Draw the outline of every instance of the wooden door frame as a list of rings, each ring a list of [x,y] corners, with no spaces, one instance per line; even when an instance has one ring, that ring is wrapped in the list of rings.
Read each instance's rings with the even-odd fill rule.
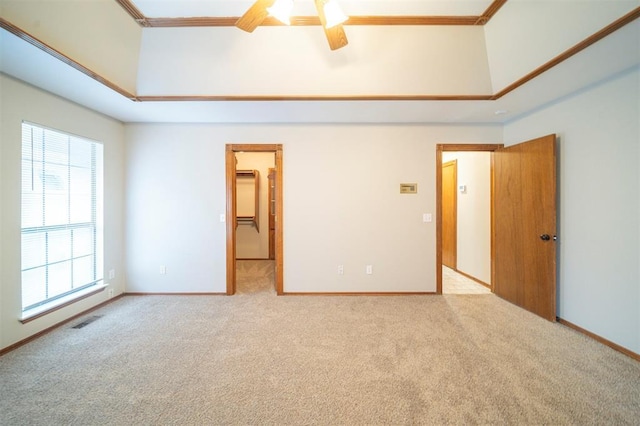
[[[272,210],[271,200],[275,200],[275,196],[274,192],[276,185],[272,184],[272,180],[274,183],[276,178],[275,173],[275,164],[274,167],[269,168],[267,176],[268,192],[267,196],[268,202],[268,214],[269,222],[268,226],[269,238],[269,259],[274,261],[275,257],[275,202]],[[272,236],[272,230],[274,231]]]
[[[282,180],[283,172],[282,163],[283,151],[282,144],[226,144],[225,158],[226,176],[226,295],[233,295],[236,291],[236,193],[235,189],[236,175],[236,152],[271,152],[275,154],[276,203],[275,220],[275,271],[276,291],[278,295],[283,295],[283,204],[282,200],[283,190]]]
[[[450,151],[485,152],[493,152],[504,147],[504,144],[437,144],[436,147],[436,294],[442,294],[442,153],[445,151],[452,152]],[[493,195],[494,182],[493,165],[493,154],[491,160],[491,210],[490,214],[491,218],[491,281],[493,286],[494,278],[494,234],[493,236],[494,226]]]

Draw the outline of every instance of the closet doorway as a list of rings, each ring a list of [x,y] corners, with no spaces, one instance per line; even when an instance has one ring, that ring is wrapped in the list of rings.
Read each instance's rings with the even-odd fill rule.
[[[273,256],[275,264],[275,286],[277,295],[283,294],[283,259],[282,236],[282,144],[226,144],[226,257],[227,295],[232,295],[236,293],[236,260],[238,256],[238,232],[239,225],[243,227],[240,232],[254,231],[257,237],[261,231],[265,237],[267,253],[269,257]],[[237,155],[244,155],[241,153],[270,153],[274,155],[274,164],[271,171],[262,174],[264,179],[270,178],[269,185],[271,196],[267,206],[262,203],[269,211],[269,219],[261,222],[259,218],[260,203],[258,197],[260,172],[256,169],[238,167]],[[248,202],[251,197],[241,194],[244,198],[240,204],[240,212],[238,205],[238,174],[244,179],[250,181],[248,187],[253,182],[255,186],[255,202]],[[244,257],[251,256],[251,248],[242,247]],[[246,188],[240,190],[246,192]]]

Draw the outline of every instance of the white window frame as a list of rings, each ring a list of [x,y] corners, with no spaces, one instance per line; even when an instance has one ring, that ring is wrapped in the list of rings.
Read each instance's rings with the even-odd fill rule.
[[[103,145],[96,141],[29,122],[22,121],[22,152],[21,249],[22,257],[21,266],[22,314],[21,321],[26,322],[96,293],[104,289],[103,269]],[[63,267],[64,273],[56,279],[53,271],[56,266]],[[54,243],[54,235],[64,235],[62,242]],[[74,232],[77,246],[82,246],[82,252],[74,247]],[[27,275],[37,270],[37,279]],[[49,201],[55,199],[65,199],[64,203]],[[74,274],[74,264],[80,273]],[[43,201],[32,201],[41,196]],[[80,241],[79,233],[85,233]],[[57,256],[54,262],[49,260]],[[81,166],[76,161],[84,162]],[[79,266],[83,261],[83,269]],[[37,297],[35,289],[40,293]]]

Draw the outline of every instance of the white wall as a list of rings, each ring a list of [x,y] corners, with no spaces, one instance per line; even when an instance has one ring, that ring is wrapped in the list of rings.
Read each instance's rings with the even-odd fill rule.
[[[258,170],[259,174],[259,203],[258,207],[259,225],[259,233],[255,226],[250,226],[247,224],[241,224],[237,227],[236,234],[236,257],[240,259],[254,259],[258,258],[269,259],[269,181],[268,177],[269,169],[275,167],[275,154],[271,153],[257,152],[236,153],[237,162],[236,166],[237,170]],[[250,185],[249,196],[250,200],[246,200],[253,208],[254,200],[254,184],[252,179],[244,183]],[[238,206],[242,200],[240,199],[241,195],[240,186],[244,179],[238,179]]]
[[[491,87],[483,28],[479,26],[350,26],[346,29],[349,45],[336,51],[330,51],[322,27],[315,26],[259,27],[254,33],[247,33],[234,27],[144,28],[142,36],[138,80],[138,95],[275,95],[354,95],[372,94],[413,95],[417,94],[446,95],[486,95],[491,93]]]
[[[640,270],[640,232],[639,228],[640,206],[640,69],[636,68],[507,124],[504,131],[506,145],[555,132],[559,139],[559,221],[558,316],[635,352],[640,353]]]
[[[457,191],[457,269],[487,284],[491,284],[491,154],[487,152],[443,152],[443,162],[457,160],[457,186],[466,185],[466,193]]]
[[[0,16],[37,38],[44,41],[51,46],[79,63],[132,93],[136,93],[136,82],[142,29],[116,1],[108,0],[1,0],[0,5]]]
[[[7,77],[0,74],[0,139],[0,174],[1,178],[0,193],[2,212],[0,219],[0,249],[1,256],[0,272],[0,348],[4,348],[106,300],[109,294],[105,291],[23,325],[18,320],[21,316],[21,239],[20,235],[21,195],[21,125],[24,120],[96,140],[104,143],[104,223],[105,227],[104,250],[105,278],[110,269],[116,270],[116,278],[108,283],[116,295],[124,292],[123,188],[123,147],[124,129],[122,124],[118,122]]]
[[[491,79],[494,93],[498,92],[530,72],[592,35],[638,6],[638,0],[593,1],[588,0],[554,1],[509,0],[491,20],[484,26]]]
[[[435,213],[435,144],[440,143],[496,143],[501,141],[501,126],[387,125],[176,125],[132,124],[126,126],[127,154],[127,292],[225,292],[225,225],[217,219],[225,210],[225,180],[224,155],[226,143],[283,143],[284,292],[435,292],[435,223],[422,223],[422,213]],[[399,183],[418,183],[419,194],[399,195]],[[373,264],[373,275],[365,275],[366,264]],[[167,274],[159,274],[159,265],[166,265]],[[344,275],[337,275],[337,267],[344,264]]]
[[[20,325],[20,232],[20,121],[24,119],[102,141],[105,145],[105,270],[116,269],[116,280],[110,282],[117,294],[123,290],[123,150],[126,154],[126,224],[127,290],[153,292],[225,292],[225,224],[218,221],[219,214],[225,212],[224,143],[284,143],[284,222],[285,292],[435,291],[435,223],[421,223],[422,212],[435,212],[435,143],[498,143],[503,139],[500,126],[395,125],[125,125],[125,133],[121,124],[1,75],[0,215],[0,347],[7,346],[106,299],[104,292],[25,325]],[[559,240],[558,314],[562,318],[636,352],[640,352],[640,173],[640,72],[637,68],[504,125],[504,141],[509,145],[553,132],[559,135]],[[397,186],[402,182],[418,182],[418,195],[399,195]],[[374,264],[374,275],[364,275],[364,265]],[[345,265],[345,275],[337,276],[337,264]],[[168,267],[165,275],[158,274],[160,264]]]

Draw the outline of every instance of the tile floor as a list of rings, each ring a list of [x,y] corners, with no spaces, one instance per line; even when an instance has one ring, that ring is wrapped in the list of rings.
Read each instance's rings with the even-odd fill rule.
[[[443,278],[442,282],[443,288],[443,294],[490,294],[491,292],[488,288],[464,276],[445,266],[443,266]]]

